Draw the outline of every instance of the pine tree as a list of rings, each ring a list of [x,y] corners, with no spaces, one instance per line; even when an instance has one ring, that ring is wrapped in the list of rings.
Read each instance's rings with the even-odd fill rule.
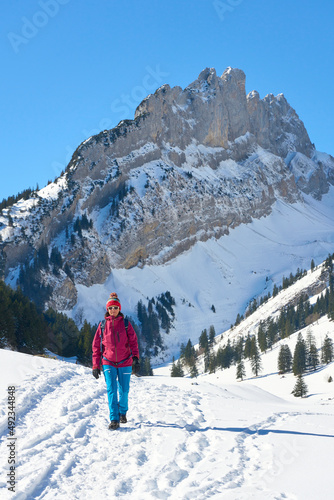
[[[238,363],[244,356],[244,340],[243,336],[242,336],[238,338],[238,339],[235,346],[236,360]]]
[[[201,334],[199,338],[199,347],[205,351],[209,350],[208,349],[209,343],[207,332],[207,331],[208,330],[204,329]]]
[[[259,347],[262,352],[265,352],[268,347],[267,343],[266,332],[264,326],[264,322],[262,321],[260,321],[260,325],[259,326],[257,335]]]
[[[218,359],[216,355],[212,353],[211,352],[209,356],[208,367],[209,373],[215,373],[216,370],[218,366]]]
[[[78,351],[78,342],[80,337],[80,333],[74,321],[63,313],[59,313],[49,308],[44,315],[46,320],[50,326],[51,330],[49,337],[49,342],[51,349],[57,354],[61,356],[69,357],[77,355]]]
[[[184,359],[185,364],[190,365],[188,366],[192,365],[195,358],[195,350],[190,339],[189,339],[185,347],[184,352],[182,356]]]
[[[258,348],[257,343],[255,336],[253,336],[251,342],[251,353],[250,357],[251,361],[252,372],[257,376],[262,369],[262,365],[260,353]]]
[[[296,315],[296,327],[297,329],[301,329],[305,327],[306,325],[306,318],[307,314],[306,310],[308,309],[308,305],[307,302],[309,301],[305,301],[305,296],[301,295],[297,306]]]
[[[141,333],[143,340],[145,344],[145,353],[149,358],[152,353],[157,356],[159,350],[162,346],[162,340],[160,332],[159,318],[153,308],[153,301],[154,300],[150,299],[147,310],[144,304],[140,300],[137,305],[137,312],[138,318],[141,324]]]
[[[311,328],[309,328],[307,332],[306,340],[307,354],[307,365],[308,369],[315,371],[319,363],[319,359],[318,352],[316,345],[316,342],[313,334]]]
[[[145,357],[142,370],[142,375],[149,376],[153,376],[153,371],[151,366],[151,362],[149,357]]]
[[[242,379],[246,376],[246,372],[244,364],[242,357],[241,357],[237,364],[236,377],[237,379],[244,380]]]
[[[277,341],[278,333],[278,326],[276,322],[275,323],[271,317],[267,321],[266,332],[267,344],[268,348],[272,349],[273,344]]]
[[[306,345],[301,333],[299,333],[293,356],[293,374],[296,375],[300,375],[305,372],[306,366]]]
[[[17,349],[17,342],[15,332],[15,317],[12,304],[11,296],[11,292],[9,288],[0,280],[0,348],[8,346],[13,349]]]
[[[285,350],[283,345],[281,345],[280,350],[278,355],[278,359],[277,364],[279,374],[284,374],[286,371],[284,355],[284,350]]]
[[[315,344],[312,344],[308,352],[308,361],[307,359],[308,368],[313,371],[315,371],[316,370],[318,365],[319,365],[319,357],[317,348]]]
[[[292,392],[292,394],[296,397],[303,397],[307,394],[308,390],[308,388],[301,374],[300,373],[297,377],[297,380]]]
[[[184,373],[182,367],[180,359],[179,359],[176,364],[173,357],[173,362],[171,370],[171,377],[184,377]]]
[[[43,315],[39,313],[34,303],[23,296],[22,292],[18,289],[13,294],[13,310],[15,317],[15,331],[18,351],[32,353],[41,353],[47,342],[47,326]]]
[[[77,357],[79,362],[87,366],[89,366],[91,362],[92,346],[92,342],[97,328],[96,325],[92,326],[85,320],[83,325],[80,331],[77,344]]]
[[[216,334],[215,329],[213,325],[211,325],[209,329],[209,344],[210,348],[214,345],[215,341],[215,338]]]
[[[235,322],[235,326],[239,325],[242,320],[244,319],[242,314],[241,316],[238,312],[237,317]]]
[[[57,247],[52,247],[50,258],[50,262],[54,267],[54,268],[56,271],[61,268],[63,264],[61,255]]]
[[[288,345],[286,344],[281,346],[278,357],[278,369],[279,373],[283,374],[288,372],[291,370],[292,360],[292,354],[290,349]]]
[[[47,343],[48,326],[43,315],[37,310],[36,305],[23,295],[19,286],[15,291],[0,281],[0,346],[7,347],[31,354],[42,353]]]
[[[36,267],[41,268],[48,268],[49,262],[48,249],[47,245],[43,242],[42,242],[37,252],[37,258],[35,259],[35,263]]]
[[[231,345],[230,339],[228,339],[228,341],[226,345],[223,349],[221,355],[221,367],[224,368],[229,368],[233,362],[236,357],[236,353]]]
[[[218,347],[215,357],[216,363],[216,367],[219,368],[223,368],[223,351],[222,347]]]
[[[198,375],[198,370],[196,364],[196,362],[194,362],[190,368],[190,377],[193,378],[197,377]]]
[[[332,339],[328,337],[327,333],[322,346],[322,350],[321,359],[322,363],[327,364],[333,361],[334,355],[334,350],[333,343]]]

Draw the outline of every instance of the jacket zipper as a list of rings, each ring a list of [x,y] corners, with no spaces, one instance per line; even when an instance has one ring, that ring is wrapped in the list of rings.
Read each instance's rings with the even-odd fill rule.
[[[116,362],[117,364],[118,359],[117,354],[117,350],[116,337],[114,327],[114,317],[112,320],[112,328],[114,337],[115,347]]]

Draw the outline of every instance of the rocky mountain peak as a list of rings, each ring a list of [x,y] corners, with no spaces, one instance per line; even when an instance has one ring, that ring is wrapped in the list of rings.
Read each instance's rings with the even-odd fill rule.
[[[234,141],[248,132],[254,135],[256,142],[262,147],[283,158],[292,151],[298,151],[311,158],[314,148],[303,124],[294,110],[288,103],[283,94],[276,96],[269,94],[261,99],[257,91],[251,91],[247,96],[245,89],[246,76],[242,70],[229,67],[223,72],[222,77],[218,77],[214,68],[206,68],[199,74],[198,78],[183,90],[179,87],[172,88],[168,85],[164,85],[157,90],[155,94],[148,96],[138,107],[134,118],[146,117],[145,129],[151,131],[150,140],[159,141],[159,137],[164,137],[164,141],[183,148],[190,144],[194,139],[203,144],[213,147],[229,148],[229,143]]]
[[[240,91],[245,92],[245,87],[246,77],[245,73],[241,70],[236,68],[228,67],[223,73],[221,77],[221,78],[224,83],[239,87]]]
[[[320,199],[334,181],[334,160],[328,156],[318,157],[301,120],[282,94],[275,97],[271,93],[261,99],[255,89],[246,95],[244,74],[242,70],[228,67],[219,78],[213,68],[205,68],[196,80],[185,88],[163,85],[139,104],[133,120],[123,120],[116,127],[89,138],[78,147],[65,173],[53,186],[56,196],[46,196],[42,190],[28,201],[30,214],[22,216],[21,208],[0,216],[0,232],[3,240],[2,251],[6,256],[6,274],[23,262],[43,244],[59,247],[70,274],[51,278],[57,282],[52,297],[62,310],[75,302],[75,288],[71,283],[90,285],[104,282],[114,268],[128,268],[149,263],[165,263],[191,248],[196,242],[223,236],[240,224],[270,213],[273,204],[280,199],[291,204],[307,193]],[[89,225],[80,226],[83,215],[92,221]]]

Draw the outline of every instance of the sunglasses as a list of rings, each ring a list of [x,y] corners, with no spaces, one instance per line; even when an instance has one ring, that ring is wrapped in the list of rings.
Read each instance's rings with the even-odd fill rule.
[[[108,309],[117,310],[120,308],[117,306],[111,306],[109,307],[108,308]]]

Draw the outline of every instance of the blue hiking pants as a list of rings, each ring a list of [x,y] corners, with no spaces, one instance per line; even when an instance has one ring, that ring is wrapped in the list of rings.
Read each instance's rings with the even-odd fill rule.
[[[125,415],[128,410],[128,398],[130,383],[130,379],[132,370],[132,366],[121,367],[115,368],[114,366],[106,365],[102,365],[107,387],[108,400],[110,416],[110,421],[119,421],[119,414]]]

